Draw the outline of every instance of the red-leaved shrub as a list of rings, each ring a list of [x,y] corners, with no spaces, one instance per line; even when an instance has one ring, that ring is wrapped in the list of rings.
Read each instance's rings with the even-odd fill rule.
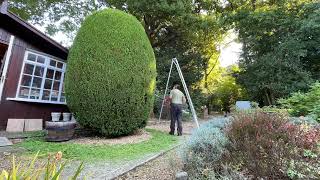
[[[319,129],[311,128],[305,128],[290,123],[285,115],[273,113],[256,112],[251,114],[237,114],[232,122],[226,131],[227,135],[231,142],[231,144],[228,148],[230,156],[226,161],[248,172],[248,174],[252,175],[256,178],[271,179],[287,179],[295,176],[296,171],[299,171],[298,176],[305,177],[303,173],[309,174],[310,164],[308,164],[309,159],[304,156],[305,150],[316,151],[317,145],[320,135]],[[306,167],[292,167],[292,161],[306,163]],[[318,177],[317,171],[311,177]]]

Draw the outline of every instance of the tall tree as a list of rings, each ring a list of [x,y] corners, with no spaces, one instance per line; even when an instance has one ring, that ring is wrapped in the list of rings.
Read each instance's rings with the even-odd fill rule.
[[[68,34],[72,37],[75,33],[85,16],[96,10],[106,7],[120,9],[134,15],[142,23],[156,54],[158,73],[158,88],[164,89],[168,71],[170,66],[171,58],[177,57],[184,73],[187,84],[191,85],[202,79],[203,76],[208,77],[213,70],[208,69],[210,65],[209,61],[216,60],[219,54],[218,43],[222,38],[222,33],[220,29],[219,22],[221,12],[215,9],[222,4],[217,0],[121,0],[92,0],[76,1],[58,0],[44,1],[46,0],[32,1],[16,0],[11,2],[11,10],[23,18],[35,23],[47,26],[48,33],[53,34],[58,31],[62,31]],[[175,75],[172,82],[178,80],[177,75]]]
[[[319,26],[317,22],[319,21],[319,4],[315,3],[302,1],[284,1],[279,4],[271,6],[256,7],[254,10],[250,9],[239,10],[234,17],[235,27],[239,34],[239,38],[243,45],[242,59],[240,61],[240,67],[244,69],[240,75],[239,80],[248,90],[252,98],[261,102],[266,105],[275,104],[277,98],[283,97],[293,92],[300,90],[305,90],[312,81],[312,77],[317,77],[319,64],[316,60],[320,58],[319,53]]]

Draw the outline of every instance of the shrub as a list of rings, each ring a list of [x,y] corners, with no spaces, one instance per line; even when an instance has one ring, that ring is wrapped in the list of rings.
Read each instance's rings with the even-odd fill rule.
[[[227,138],[224,134],[220,129],[213,126],[209,123],[204,123],[200,128],[193,132],[192,136],[190,138],[187,143],[183,146],[182,151],[182,158],[185,164],[185,168],[188,173],[194,178],[199,178],[201,179],[205,177],[208,178],[209,174],[207,169],[214,169],[219,167],[215,167],[225,152],[225,147],[229,142]]]
[[[262,112],[256,112],[251,114],[238,114],[232,122],[227,131],[227,135],[231,142],[231,145],[227,147],[230,153],[230,155],[226,161],[234,166],[240,167],[241,170],[246,170],[257,179],[286,179],[290,177],[296,178],[299,176],[307,179],[310,178],[312,179],[320,177],[319,171],[314,170],[319,167],[317,159],[311,161],[303,155],[306,149],[312,152],[318,152],[317,147],[317,143],[320,137],[317,130],[311,127],[298,126],[289,122],[287,117],[282,114],[278,114],[276,113],[270,114]],[[310,171],[311,168],[315,171]]]
[[[289,113],[294,116],[301,116],[312,115],[318,119],[319,117],[320,119],[320,105],[319,107],[320,101],[320,83],[318,82],[314,84],[313,84],[308,92],[304,93],[298,92],[292,94],[290,98],[284,99],[279,100],[279,102],[283,107],[288,108],[290,109]]]
[[[227,118],[214,118],[214,119],[209,121],[208,123],[207,121],[208,126],[212,127],[217,128],[223,129],[224,128],[232,121],[231,118],[231,117]]]
[[[69,53],[65,84],[67,103],[71,111],[74,113],[77,120],[83,127],[92,129],[106,136],[118,136],[130,134],[139,128],[145,127],[148,118],[153,106],[156,72],[156,64],[154,54],[148,38],[143,27],[136,18],[121,11],[112,9],[102,10],[86,18],[77,34],[73,45]]]
[[[318,123],[312,115],[304,117],[291,117],[289,118],[290,122],[296,125],[301,125],[305,124],[311,126],[317,126],[318,124]]]

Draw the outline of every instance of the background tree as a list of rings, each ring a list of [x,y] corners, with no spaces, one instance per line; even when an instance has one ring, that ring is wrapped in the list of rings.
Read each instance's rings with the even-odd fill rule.
[[[319,61],[314,60],[320,58],[319,53],[319,28],[318,24],[319,4],[302,1],[283,1],[275,6],[266,6],[256,7],[254,10],[250,9],[240,10],[234,17],[235,27],[239,34],[239,39],[243,44],[243,48],[242,57],[240,61],[240,66],[243,70],[239,77],[239,82],[246,87],[253,100],[260,101],[260,104],[268,105],[275,104],[277,99],[288,95],[293,92],[300,90],[306,90],[308,86],[318,74]],[[308,31],[305,30],[308,26]]]

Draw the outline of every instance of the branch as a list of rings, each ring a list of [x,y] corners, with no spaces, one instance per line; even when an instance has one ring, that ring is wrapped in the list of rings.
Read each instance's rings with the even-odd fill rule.
[[[220,55],[220,53],[215,63],[208,73],[207,72],[206,76],[209,76],[213,70],[216,66],[218,62]],[[210,58],[213,56],[212,54]]]

